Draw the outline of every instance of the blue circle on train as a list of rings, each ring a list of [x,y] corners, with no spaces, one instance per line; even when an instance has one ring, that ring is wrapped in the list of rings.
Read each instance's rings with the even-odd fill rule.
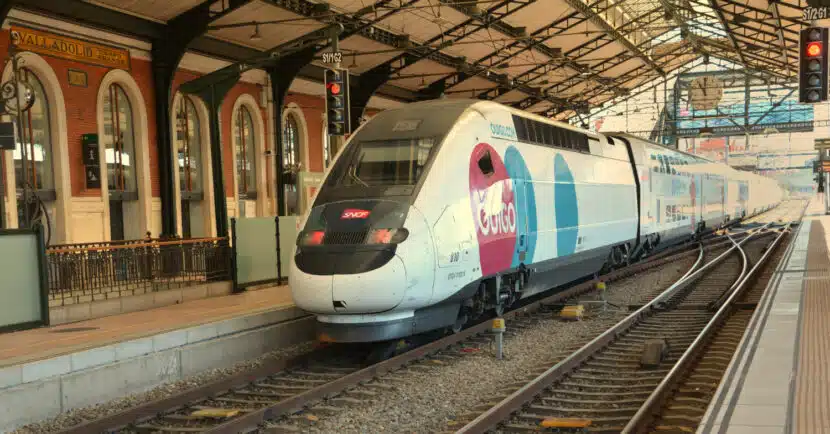
[[[504,161],[506,169],[513,185],[517,218],[517,230],[516,247],[513,255],[512,266],[516,267],[523,263],[527,264],[532,263],[537,239],[537,214],[535,197],[531,174],[519,150],[513,146],[509,146],[505,152]],[[525,252],[524,258],[521,257],[521,252]]]
[[[561,154],[556,154],[554,161],[554,207],[557,236],[557,256],[561,257],[573,254],[576,249],[578,235],[579,219],[577,195],[573,175],[567,163]]]

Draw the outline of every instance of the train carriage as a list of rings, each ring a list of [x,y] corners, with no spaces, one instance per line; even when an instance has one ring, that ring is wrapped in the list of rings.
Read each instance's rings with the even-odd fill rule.
[[[435,100],[383,112],[356,131],[334,161],[302,225],[290,273],[292,290],[297,306],[318,316],[321,339],[342,342],[365,342],[390,340],[441,328],[459,329],[465,322],[491,309],[502,310],[517,300],[634,259],[661,244],[692,236],[704,229],[718,227],[750,207],[761,210],[772,205],[750,191],[764,182],[757,175],[737,173],[727,166],[621,134],[609,135],[592,133],[492,102],[472,100]]]

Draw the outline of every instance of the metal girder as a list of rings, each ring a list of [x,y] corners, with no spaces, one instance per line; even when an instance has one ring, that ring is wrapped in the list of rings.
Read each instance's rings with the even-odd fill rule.
[[[156,143],[159,157],[158,162],[162,223],[162,236],[175,236],[177,231],[177,207],[175,201],[175,180],[178,175],[178,169],[173,165],[171,105],[172,82],[180,61],[192,41],[203,34],[211,22],[249,3],[252,0],[207,0],[171,19],[162,31],[162,37],[152,38],[152,64],[156,126]],[[212,152],[221,152],[221,147],[216,147]]]
[[[483,29],[491,27],[510,36],[518,32],[511,26],[501,23],[501,20],[533,3],[538,0],[524,0],[520,1],[510,0],[503,0],[490,8],[479,17],[472,16],[461,23],[425,41],[424,45],[429,46],[438,43],[438,47],[433,47],[420,54],[404,53],[372,68],[368,73],[373,74],[386,74],[390,76],[398,73],[403,69],[428,56]],[[468,7],[464,7],[454,4],[447,5],[468,15],[475,13]]]
[[[163,37],[166,25],[80,0],[14,0],[14,6],[23,9],[62,19],[83,25],[122,34],[141,39],[150,40]],[[203,55],[233,62],[242,61],[262,55],[262,51],[203,35],[193,40],[188,49]],[[413,101],[418,98],[413,91],[393,85],[385,84],[378,89],[378,95],[400,101]],[[311,80],[322,82],[324,68],[311,64],[304,67],[298,76]]]
[[[737,42],[733,33],[729,30],[728,23],[723,13],[723,11],[717,4],[716,0],[709,0],[709,5],[716,13],[720,22],[727,34],[727,36],[740,60],[740,63],[746,68],[750,67],[749,66]]]
[[[768,115],[772,113],[775,109],[779,107],[781,103],[791,96],[794,92],[798,90],[798,88],[794,87],[776,103],[775,103],[758,118],[751,126],[755,126],[760,125],[760,122]],[[747,111],[747,120],[749,115]]]
[[[614,42],[611,37],[604,33],[602,35],[568,51],[564,56],[575,61],[580,59],[585,56]],[[616,83],[616,79],[609,79],[602,76],[601,74],[631,59],[634,55],[629,53],[628,55],[624,55],[618,56],[604,63],[602,69],[591,76],[589,76],[600,83],[604,81],[613,81],[616,86],[610,86],[603,84],[599,86],[604,89],[609,88],[616,89],[617,92],[624,92],[625,88],[621,87]],[[658,8],[647,12],[623,25],[620,29],[642,25],[648,26],[662,17],[662,9]],[[578,75],[570,77],[563,82],[557,83],[543,90],[544,93],[559,93],[585,80],[586,78]],[[513,105],[515,108],[526,109],[539,101],[531,96]],[[537,79],[542,75],[550,71],[546,71],[529,80]],[[650,17],[644,24],[641,19]],[[599,81],[595,77],[600,77]],[[529,73],[534,70],[526,72]]]
[[[359,79],[350,81],[350,109],[352,125],[357,124],[373,94],[396,73],[420,60],[438,52],[444,47],[459,41],[476,32],[498,22],[505,17],[523,8],[536,0],[526,0],[519,2],[511,0],[505,0],[488,10],[484,15],[483,22],[479,23],[482,19],[472,17],[444,32],[424,42],[424,51],[417,55],[409,52],[404,53],[376,66],[362,74]],[[436,47],[429,47],[436,43],[441,43]],[[507,11],[500,11],[503,7],[507,7]],[[414,3],[418,0],[412,0],[409,4]],[[512,4],[513,10],[509,9]]]
[[[642,77],[650,71],[657,72],[645,65],[640,65],[619,76],[619,82],[626,83],[632,80]],[[674,59],[683,55],[690,54],[688,46],[674,52],[668,54],[663,58],[668,58],[664,63],[664,65],[671,63]],[[551,117],[559,114],[567,110],[569,108],[555,107],[545,112],[545,116]],[[599,89],[595,89],[585,94],[583,100],[587,102],[588,101],[602,93]],[[657,75],[654,79],[667,76]]]
[[[541,46],[553,37],[566,31],[587,20],[578,13],[574,12],[556,21],[533,32],[529,38],[513,42],[502,48],[494,51],[475,62],[477,69],[475,73],[470,73],[459,71],[446,76],[432,83],[431,87],[443,89],[457,85],[474,76],[488,72],[489,68],[506,62],[531,49]]]
[[[624,35],[619,32],[608,22],[592,10],[590,6],[581,0],[564,0],[569,6],[583,14],[591,21],[610,35],[662,76],[666,75],[665,71],[652,59],[642,50],[633,43]]]
[[[471,64],[464,59],[451,56],[438,51],[427,55],[423,54],[434,50],[434,48],[412,42],[380,27],[368,26],[355,32],[361,36],[394,47],[400,48],[407,53],[434,61],[440,64],[463,71],[472,71],[476,69],[476,65]],[[307,0],[269,0],[270,2],[299,15],[317,19],[313,13],[313,4]],[[355,22],[355,18],[341,14],[336,14],[331,18],[341,24]],[[512,89],[531,94],[539,94],[538,90],[525,85],[515,85]],[[555,101],[559,99],[546,98]]]

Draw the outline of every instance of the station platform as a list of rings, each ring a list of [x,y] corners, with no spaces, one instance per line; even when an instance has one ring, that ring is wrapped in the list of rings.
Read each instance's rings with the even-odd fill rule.
[[[808,207],[796,236],[775,272],[743,338],[696,433],[717,434],[830,434],[830,315],[830,258],[828,246],[830,241],[830,216],[824,216],[824,205],[815,199]]]
[[[228,367],[238,362],[252,359],[273,350],[314,339],[313,318],[293,305],[289,286],[275,286],[236,294],[184,302],[179,304],[50,327],[0,334],[0,432],[7,432],[28,423],[44,420],[71,409],[92,405],[148,390],[162,383],[180,380],[207,370]]]

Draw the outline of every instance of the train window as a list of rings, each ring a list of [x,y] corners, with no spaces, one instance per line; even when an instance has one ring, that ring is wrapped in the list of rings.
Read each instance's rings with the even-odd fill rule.
[[[398,185],[415,185],[422,174],[429,160],[435,145],[435,140],[431,138],[421,138],[419,139],[387,140],[360,142],[350,146],[356,146],[349,156],[338,161],[339,184],[345,186],[359,185],[364,187],[373,186]]]
[[[525,120],[526,125],[527,123],[528,139],[530,142],[535,143],[540,141],[537,136],[538,128],[537,129],[538,123],[532,120],[526,119]]]
[[[518,141],[527,141],[528,136],[527,127],[522,117],[515,115],[512,116],[517,136]]]
[[[494,174],[494,169],[490,153],[489,151],[486,151],[485,154],[480,157],[478,161],[478,166],[482,173],[488,176]]]
[[[588,141],[588,136],[584,134],[575,132],[571,132],[572,140],[575,149],[583,152],[590,153],[590,149]]]
[[[651,154],[650,157],[651,160],[656,160],[656,156],[653,154]]]
[[[549,146],[553,146],[554,145],[553,134],[554,130],[553,126],[546,124],[542,124],[544,133],[543,136],[543,143]]]

